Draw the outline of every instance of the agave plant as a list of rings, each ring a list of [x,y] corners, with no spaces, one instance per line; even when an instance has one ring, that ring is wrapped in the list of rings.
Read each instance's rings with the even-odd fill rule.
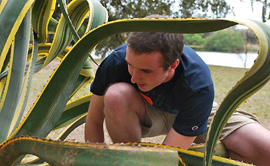
[[[123,164],[138,165],[233,165],[250,165],[221,157],[216,156],[215,149],[221,131],[228,119],[239,105],[263,86],[270,78],[270,59],[269,46],[270,32],[269,27],[259,21],[245,20],[209,19],[126,19],[111,22],[107,22],[107,10],[96,0],[73,0],[68,6],[61,0],[2,0],[0,6],[0,67],[1,71],[0,78],[0,164],[5,166],[12,165],[119,165]],[[90,53],[102,39],[116,33],[136,31],[144,31],[178,33],[198,33],[218,31],[238,24],[246,25],[255,33],[259,40],[260,49],[258,58],[253,66],[237,83],[228,93],[221,104],[212,122],[208,132],[206,145],[194,146],[186,150],[150,143],[131,143],[107,145],[101,144],[77,143],[63,141],[76,127],[84,123],[87,110],[91,97],[90,93],[75,100],[70,99],[93,80],[94,74],[90,61]],[[22,119],[27,103],[33,74],[39,71],[56,58],[61,60],[57,67],[48,80],[43,89],[25,117]],[[60,5],[62,13],[60,20],[51,18],[56,4]],[[77,32],[85,19],[89,20],[84,36],[80,38]],[[47,139],[48,134],[59,128],[65,128],[53,141]],[[53,42],[48,43],[47,39],[48,34],[54,34]]]

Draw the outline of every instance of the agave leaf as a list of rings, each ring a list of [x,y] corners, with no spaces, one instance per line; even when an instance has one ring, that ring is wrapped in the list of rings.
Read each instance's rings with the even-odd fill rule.
[[[67,23],[63,17],[62,15],[61,17],[58,24],[52,44],[52,47],[51,47],[48,55],[43,65],[44,66],[51,62],[54,58],[56,58],[58,54],[59,54],[70,44],[73,39],[73,36],[71,32],[70,34],[70,28],[68,28]],[[73,19],[72,20],[75,27],[78,28],[82,23],[84,19],[88,13],[89,12],[89,8],[86,1],[72,1],[69,6],[70,11],[70,15]],[[77,7],[81,4],[82,4],[81,7]]]
[[[227,153],[227,151],[224,145],[221,141],[218,141],[213,152],[213,155],[222,157],[227,158],[229,157]],[[197,144],[190,146],[191,147],[187,150],[190,150],[198,152],[204,152],[205,150],[205,143],[201,143],[203,144]]]
[[[85,123],[86,118],[87,114],[88,113],[85,113],[77,117],[72,121],[71,121],[67,124],[70,124],[59,134],[58,135],[55,139],[56,140],[65,140],[67,136],[79,126]]]
[[[90,11],[88,24],[86,30],[86,32],[97,27],[98,26],[108,21],[108,15],[107,11],[98,1],[94,0],[88,0],[87,2],[89,5]],[[80,38],[72,24],[72,20],[68,17],[68,11],[67,11],[65,3],[64,4],[62,0],[58,0],[61,9],[63,14],[63,18],[64,18],[74,37],[74,41],[78,41]],[[94,73],[92,69],[91,64],[89,59],[87,59],[83,68],[81,72],[81,75],[85,77],[82,82],[86,82],[87,83],[94,77]],[[97,65],[97,64],[91,55],[89,53],[88,57],[89,56],[93,62]],[[86,85],[83,83],[80,84],[82,85],[74,87],[78,89],[80,89],[78,87],[81,87]],[[74,5],[70,4],[70,8],[72,9]],[[72,96],[73,96],[76,94],[74,93]]]
[[[78,36],[76,32],[79,28],[83,22],[83,21],[89,13],[90,11],[90,18],[95,18],[94,20],[98,18],[94,16],[98,14],[103,15],[107,15],[107,11],[106,10],[98,1],[94,0],[90,1],[82,0],[78,0],[76,1],[72,1],[68,6],[67,10],[69,14],[70,17],[66,17],[62,16],[61,17],[58,24],[50,52],[44,64],[45,65],[51,61],[65,48],[70,44],[73,39],[74,39],[78,40]],[[91,19],[89,19],[89,25],[92,29],[93,28],[92,21]],[[100,23],[106,22],[106,16],[105,19],[101,20],[102,22]],[[66,14],[65,10],[63,10],[63,14]],[[95,5],[92,4],[96,1]],[[58,1],[61,2],[63,1]]]
[[[4,73],[10,61],[10,49],[9,52],[8,52],[2,67],[1,73],[2,75],[3,71]]]
[[[0,126],[2,126],[2,129],[0,133],[0,142],[3,142],[8,136],[17,126],[21,118],[27,101],[28,93],[30,88],[29,83],[31,80],[33,72],[32,73],[33,67],[29,69],[25,76],[24,70],[26,65],[27,57],[28,46],[30,33],[30,12],[28,12],[25,17],[25,18],[20,27],[15,37],[14,43],[11,48],[11,62],[9,67],[10,69],[7,75],[7,78],[2,92],[4,92],[1,99]],[[32,59],[30,62],[30,66],[34,60],[35,61],[35,57],[32,53]]]
[[[38,42],[46,42],[48,33],[48,29],[47,28],[49,24],[50,20],[55,8],[56,2],[56,0],[45,0],[47,1],[41,0],[35,0],[35,3],[32,9],[33,16],[32,21],[32,25],[33,29],[36,33],[38,36]]]
[[[255,33],[258,38],[260,47],[259,54],[253,66],[249,70],[236,84],[225,97],[215,115],[211,123],[207,136],[206,144],[204,165],[211,165],[211,161],[215,144],[218,140],[220,134],[223,128],[233,113],[239,106],[241,104],[261,88],[269,81],[270,77],[270,53],[269,49],[270,43],[270,32],[269,27],[265,24],[257,21],[248,20],[244,21],[234,21],[247,26]]]
[[[73,91],[70,97],[70,99],[77,95],[80,92],[88,85],[91,83],[94,77],[85,76],[81,75],[81,73],[85,70],[89,70],[91,73],[91,75],[94,75],[94,72],[91,67],[90,69],[86,67],[89,67],[85,65],[88,63],[85,63],[80,73],[80,76],[78,78],[75,84],[74,85]],[[88,62],[90,61],[85,61]]]
[[[35,66],[35,72],[37,72],[43,68],[44,67],[46,66],[43,66],[45,60],[49,53],[49,51],[51,47],[51,43],[41,43],[39,44],[38,45],[38,56]],[[70,49],[70,48],[66,47],[68,48],[66,48],[61,52],[62,53],[58,55],[58,59],[61,60]],[[32,45],[30,46],[29,47],[28,55],[31,55],[32,49],[33,51],[33,47]]]
[[[7,1],[3,1],[3,4],[1,4],[2,10],[0,16],[0,23],[1,21],[0,27],[1,31],[0,32],[1,39],[0,46],[0,68],[2,69],[3,64],[5,60],[10,47],[15,36],[27,12],[30,8],[34,1],[35,0],[22,0],[18,1],[14,0],[11,0]]]
[[[90,63],[92,63],[88,60],[87,60],[84,65],[80,72],[80,76],[78,78],[74,86],[73,91],[73,92],[70,97],[71,98],[73,97],[78,93],[93,80],[94,76],[94,72]],[[42,69],[44,62],[49,53],[50,47],[51,49],[51,44],[49,43],[42,43],[38,45],[38,60],[36,61],[35,68],[35,72],[37,72]],[[68,47],[60,53],[57,57],[60,60],[64,59],[63,58],[67,53],[70,49]],[[32,46],[29,47],[28,55],[30,55],[32,51]],[[1,73],[0,78],[0,79],[7,75],[7,73]],[[26,69],[28,69],[28,65],[27,64]]]
[[[85,123],[86,118],[87,114],[87,107],[86,109],[86,113],[78,115],[71,116],[69,120],[67,116],[70,116],[68,115],[62,116],[60,119],[60,120],[62,123],[63,124],[59,123],[61,126],[56,126],[58,127],[53,130],[57,130],[62,128],[61,127],[65,129],[60,132],[61,133],[57,133],[57,132],[52,135],[48,135],[50,136],[46,137],[47,138],[54,140],[62,141],[66,139],[68,135],[76,129],[76,128],[84,123]],[[27,164],[35,162],[41,162],[39,158],[35,156],[32,156],[25,158],[21,161],[22,165],[23,163]],[[69,112],[70,115],[73,113],[75,112],[73,111],[74,112]]]
[[[98,26],[108,21],[108,15],[107,11],[98,1],[94,0],[90,1],[91,0],[87,0],[90,8],[90,12],[88,24],[86,30],[86,32],[97,27]],[[86,85],[90,83],[94,77],[94,72],[92,68],[91,63],[89,59],[87,59],[80,73],[81,75],[78,79],[77,83],[74,88],[73,92],[70,97],[71,98],[74,96],[83,89]],[[58,0],[61,9],[63,14],[63,16],[73,35],[75,41],[78,41],[80,38],[73,26],[71,20],[68,16],[66,7],[65,2],[64,4],[62,0]],[[92,61],[97,65],[96,61],[93,58],[89,53],[88,55]],[[70,5],[70,9],[74,6]]]
[[[178,153],[181,158],[182,158],[183,162],[187,164],[188,165],[195,165],[197,166],[202,165],[204,158],[204,153],[192,151],[181,149],[179,149]],[[252,166],[252,164],[248,164],[241,162],[233,160],[226,158],[215,156],[213,156],[212,161],[213,166]]]
[[[55,140],[65,140],[67,136],[79,126],[85,123],[85,121],[87,114],[89,104],[92,94],[88,94],[68,103],[61,117],[56,126],[53,130],[56,130],[64,128],[61,132],[57,134],[52,134],[56,136],[54,136],[50,135],[49,138]],[[27,161],[24,162],[27,163],[28,163],[34,159],[30,159]],[[35,157],[34,160],[36,159]]]
[[[58,22],[57,20],[51,17],[50,22],[49,20],[48,30],[48,34],[55,34],[55,32]]]
[[[37,39],[35,38],[32,39],[34,48],[33,51],[31,58],[26,65],[26,69],[25,76],[23,82],[23,86],[21,95],[18,103],[16,109],[14,119],[13,117],[12,122],[13,126],[12,131],[16,130],[15,129],[18,125],[21,119],[22,119],[23,113],[25,110],[27,103],[30,91],[30,89],[35,68],[35,63],[37,59],[38,45]]]
[[[83,57],[83,62],[79,57],[77,52],[76,54],[75,61],[62,68],[62,63],[60,63],[47,83],[31,109],[30,110],[19,126],[11,136],[10,134],[10,139],[16,135],[18,136],[23,135],[28,135],[41,137],[45,137],[54,127],[59,119],[70,96],[75,86],[77,79],[82,68],[88,56]],[[65,69],[57,73],[58,76],[55,76],[56,71],[59,71],[59,68]],[[101,6],[100,6],[105,13],[108,12]],[[83,63],[79,64],[75,62],[78,60]],[[66,59],[66,55],[62,61],[62,62]]]
[[[31,155],[27,155],[19,162],[21,163],[17,165],[34,165],[34,163],[39,162],[39,158],[37,156]]]
[[[0,91],[1,89],[0,97],[0,101],[2,98],[4,93],[4,89],[6,85],[7,78],[5,77],[3,77],[3,75],[7,75],[7,72],[5,71],[1,73],[0,78],[1,76],[0,85]]]
[[[204,158],[204,154],[201,152],[191,150],[187,150],[178,148],[172,147],[165,145],[158,144],[152,143],[146,143],[142,142],[140,143],[125,143],[125,145],[130,146],[134,146],[153,147],[158,147],[162,148],[175,149],[178,151],[179,159],[179,165],[189,166],[190,165],[198,166],[202,164]],[[216,166],[252,166],[249,164],[244,164],[246,163],[236,161],[222,157],[216,156],[214,156],[213,159],[213,165]],[[120,143],[115,144],[118,145],[120,145]]]
[[[49,53],[43,65],[43,66],[49,63],[53,59],[55,58],[57,54],[63,50],[67,46],[71,43],[72,39],[76,41],[79,40],[79,36],[76,31],[80,26],[86,16],[90,12],[88,24],[86,30],[92,29],[101,24],[107,21],[108,18],[106,9],[96,0],[89,1],[83,0],[74,1],[68,5],[68,12],[62,0],[58,0],[63,13],[63,16],[60,18],[59,25],[56,30],[56,35]],[[73,92],[70,97],[71,99],[75,95],[84,87],[91,82],[94,77],[94,72],[91,66],[89,59],[87,59],[81,72],[81,76],[79,77],[76,85],[74,85]],[[93,60],[92,56],[89,53],[89,57]],[[67,13],[71,14],[69,18]],[[74,24],[76,28],[73,27]],[[58,47],[60,45],[63,47]],[[61,32],[62,34],[58,33]],[[68,35],[68,37],[65,36]]]
[[[15,163],[16,159],[22,155],[29,154],[33,154],[37,156],[44,161],[53,166],[63,165],[68,166],[93,165],[129,165],[133,166],[142,165],[155,165],[159,166],[169,165],[171,166],[178,165],[178,157],[176,149],[153,148],[121,146],[117,145],[91,144],[86,144],[65,142],[51,141],[34,138],[26,137],[20,137],[8,141],[0,147],[0,165],[11,165]]]
[[[38,164],[17,164],[17,166],[51,166],[47,163],[40,163]]]
[[[2,0],[4,1],[0,0],[0,15],[2,11],[7,1],[8,0]]]
[[[88,95],[83,96],[73,101],[71,101],[67,104],[63,113],[61,117],[57,123],[54,129],[55,130],[56,130],[63,127],[67,126],[72,123],[79,117],[80,117],[86,113],[87,113],[89,104],[91,99],[92,94],[88,94]]]

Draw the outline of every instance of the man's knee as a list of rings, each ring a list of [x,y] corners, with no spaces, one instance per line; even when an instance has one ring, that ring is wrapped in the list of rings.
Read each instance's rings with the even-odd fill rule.
[[[110,113],[116,117],[118,115],[124,115],[122,114],[126,112],[124,111],[130,111],[134,110],[136,112],[140,114],[138,109],[144,109],[144,103],[141,97],[137,91],[132,85],[125,83],[117,83],[110,86],[105,93],[104,98],[105,111],[105,115],[109,113]]]
[[[105,93],[104,98],[104,104],[108,106],[120,106],[128,99],[127,96],[128,95],[135,92],[135,89],[130,85],[126,83],[115,83],[117,84],[112,84],[107,90]]]

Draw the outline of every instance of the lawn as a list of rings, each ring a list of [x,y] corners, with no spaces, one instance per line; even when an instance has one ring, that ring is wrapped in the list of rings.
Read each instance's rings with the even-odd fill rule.
[[[215,90],[215,100],[219,103],[221,102],[229,91],[244,74],[244,73],[248,71],[248,69],[233,68],[227,67],[213,66],[209,66],[212,76],[214,82]],[[270,113],[269,111],[270,105],[269,101],[270,97],[270,83],[268,82],[265,86],[252,96],[244,103],[240,106],[240,108],[256,115],[264,126],[270,129],[270,125],[269,120]]]

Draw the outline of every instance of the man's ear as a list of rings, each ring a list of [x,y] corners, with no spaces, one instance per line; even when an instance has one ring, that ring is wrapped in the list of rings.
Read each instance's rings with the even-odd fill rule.
[[[179,64],[179,59],[178,59],[169,67],[172,69],[176,69]]]

